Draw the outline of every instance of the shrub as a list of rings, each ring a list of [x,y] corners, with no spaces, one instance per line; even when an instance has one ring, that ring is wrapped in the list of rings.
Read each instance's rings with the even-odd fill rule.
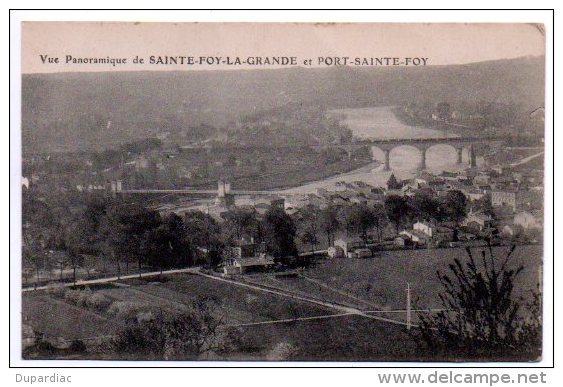
[[[78,306],[87,306],[89,298],[92,296],[92,290],[91,292],[90,288],[87,287],[83,290],[79,291],[79,293],[77,303]]]
[[[63,285],[58,283],[49,283],[47,286],[47,293],[56,297],[64,297],[66,289],[67,288]]]
[[[149,305],[138,302],[122,301],[113,301],[107,311],[109,315],[123,321],[139,320],[138,319],[140,312],[146,311],[149,309]]]
[[[82,353],[87,351],[87,349],[86,345],[83,341],[79,339],[76,339],[72,341],[70,347],[69,345],[69,350],[73,352],[77,352]]]
[[[92,293],[88,298],[86,302],[86,305],[91,308],[95,309],[99,311],[102,311],[109,307],[111,303],[111,300],[107,297],[101,293]]]
[[[286,342],[278,342],[275,346],[267,355],[267,360],[278,361],[290,360],[296,354],[296,350],[295,346],[290,343]]]
[[[68,301],[78,306],[87,306],[88,300],[92,294],[92,291],[88,288],[83,289],[85,290],[81,290],[67,289],[64,293],[64,298]]]
[[[80,291],[71,289],[66,289],[64,292],[64,299],[76,305],[79,302],[80,298]]]

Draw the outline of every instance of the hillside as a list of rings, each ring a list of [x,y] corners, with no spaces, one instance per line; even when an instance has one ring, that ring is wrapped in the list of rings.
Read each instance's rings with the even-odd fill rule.
[[[22,129],[24,152],[46,152],[85,149],[101,149],[164,132],[185,132],[183,137],[190,141],[190,127],[197,127],[200,138],[202,123],[226,131],[242,116],[292,103],[303,103],[330,109],[337,108],[403,104],[410,102],[437,101],[491,101],[515,103],[530,111],[544,104],[544,57],[532,57],[450,66],[431,66],[423,68],[355,68],[252,70],[230,71],[72,73],[22,75]]]

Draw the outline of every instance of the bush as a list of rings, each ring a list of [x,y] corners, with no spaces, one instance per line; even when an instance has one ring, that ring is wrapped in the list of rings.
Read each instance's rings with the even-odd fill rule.
[[[87,349],[86,345],[83,341],[79,339],[76,339],[72,341],[70,347],[69,345],[69,350],[73,352],[75,352],[82,353],[87,351]]]
[[[267,360],[278,361],[291,360],[296,353],[297,352],[295,346],[290,343],[286,342],[280,342],[267,354]]]
[[[71,289],[66,289],[64,292],[64,299],[76,305],[77,304],[79,303],[80,297],[80,291]]]
[[[78,306],[87,306],[88,300],[91,296],[93,292],[88,288],[83,289],[85,290],[81,290],[67,289],[64,293],[64,298],[68,301]]]
[[[109,315],[118,319],[122,321],[137,321],[141,315],[142,312],[146,312],[151,308],[147,305],[139,302],[121,301],[113,301],[107,311]]]
[[[49,283],[47,286],[47,293],[56,297],[64,297],[66,289],[67,288],[63,285],[58,283]]]
[[[83,290],[79,291],[78,303],[76,304],[79,306],[87,306],[89,298],[92,296],[92,290],[91,292],[90,288],[87,287]]]
[[[86,305],[91,308],[95,309],[99,311],[103,311],[110,306],[111,302],[109,298],[104,295],[100,293],[93,293],[88,297],[86,301]]]

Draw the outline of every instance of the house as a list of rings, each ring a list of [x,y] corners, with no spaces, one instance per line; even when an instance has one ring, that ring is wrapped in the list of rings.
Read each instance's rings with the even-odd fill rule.
[[[368,258],[373,256],[372,251],[368,248],[360,248],[355,250],[355,254],[356,254],[358,258]]]
[[[438,226],[435,230],[433,238],[432,238],[435,245],[437,245],[442,242],[450,242],[454,240],[455,230],[456,229],[448,227],[442,226]]]
[[[492,205],[496,207],[500,207],[504,206],[511,207],[515,212],[516,206],[517,195],[516,191],[511,190],[499,191],[491,191],[491,201]]]
[[[257,213],[261,215],[264,215],[270,208],[270,204],[266,203],[258,203],[254,206],[255,208]]]
[[[333,246],[329,246],[327,250],[327,254],[329,258],[343,258],[344,256],[344,254],[342,248]]]
[[[473,233],[465,231],[461,231],[459,232],[458,233],[458,240],[461,241],[471,241],[477,239],[477,235]]]
[[[399,236],[403,236],[407,238],[412,244],[421,245],[427,245],[431,238],[425,233],[421,231],[417,230],[404,230],[400,232]]]
[[[482,231],[483,229],[492,227],[492,217],[488,215],[481,213],[474,213],[471,211],[464,220],[462,225],[470,228],[476,230]]]
[[[486,185],[490,183],[491,179],[490,175],[489,175],[486,173],[482,172],[475,176],[473,180],[474,185],[478,185],[476,186],[482,185]]]
[[[229,258],[224,261],[223,273],[226,275],[242,274],[254,271],[263,271],[269,269],[275,265],[274,258],[270,256],[265,254],[260,255],[255,257],[237,258]]]
[[[453,241],[455,232],[453,228],[437,225],[424,221],[418,221],[413,224],[413,230],[405,230],[401,232],[399,236],[407,236],[413,244],[417,244],[430,245],[430,244],[437,245],[442,242],[447,241],[445,242]]]
[[[543,227],[541,221],[535,216],[531,213],[526,211],[523,211],[515,214],[513,222],[515,226],[519,226],[526,230],[531,229],[540,229]]]
[[[281,209],[279,210],[285,211],[285,199],[283,198],[274,198],[276,199],[272,199],[270,204],[271,208],[272,208]]]
[[[404,185],[402,188],[404,195],[409,196],[413,196],[418,189],[418,184],[414,183],[411,183]]]
[[[413,230],[419,231],[425,233],[428,237],[432,238],[434,230],[435,230],[435,226],[425,221],[417,221],[413,226]]]
[[[411,240],[407,235],[403,235],[401,234],[396,237],[395,237],[393,241],[394,245],[401,247],[404,247],[410,245]]]
[[[467,198],[471,201],[479,200],[483,198],[486,194],[481,190],[480,189],[473,187],[469,187],[471,188],[463,189],[462,191]]]
[[[458,176],[456,173],[447,171],[444,171],[438,176],[442,179],[446,181],[456,181],[458,180]]]
[[[355,238],[344,239],[340,238],[335,240],[334,246],[337,251],[336,256],[351,257],[357,255],[355,250],[365,248],[365,243],[361,238],[353,237]],[[340,252],[337,250],[340,249]]]

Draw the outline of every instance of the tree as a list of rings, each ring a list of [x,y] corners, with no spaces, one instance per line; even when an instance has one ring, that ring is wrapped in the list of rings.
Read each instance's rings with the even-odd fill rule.
[[[396,189],[400,189],[402,188],[402,184],[398,181],[394,174],[391,174],[387,182],[387,187],[389,190]]]
[[[274,258],[281,259],[288,257],[293,257],[297,255],[297,249],[295,244],[296,228],[294,223],[290,216],[288,215],[282,210],[278,208],[270,208],[264,215],[263,226],[266,243],[266,251],[274,257]]]
[[[301,239],[303,243],[308,244],[310,244],[311,248],[311,253],[313,256],[316,250],[316,247],[319,242],[318,238],[315,232],[310,229],[306,229],[301,235]]]
[[[234,237],[238,240],[242,239],[243,236],[248,235],[252,235],[255,229],[257,222],[257,214],[255,209],[251,207],[236,207],[221,215],[225,221],[225,229],[230,230],[234,233]]]
[[[384,206],[380,204],[375,204],[372,210],[372,215],[374,219],[374,226],[377,231],[378,242],[381,242],[383,238],[383,231],[388,223],[387,214],[386,214]]]
[[[492,204],[491,196],[490,195],[486,195],[481,198],[477,200],[472,203],[473,207],[473,211],[481,211],[486,215],[490,216],[492,219],[496,219],[497,217]]]
[[[412,198],[409,199],[409,203],[412,211],[419,219],[424,219],[426,220],[435,219],[439,221],[442,220],[441,211],[440,213],[439,204],[440,204],[432,194],[428,192],[421,190],[417,190]]]
[[[351,205],[347,205],[342,207],[341,207],[338,212],[339,223],[343,225],[344,225],[344,229],[346,230],[346,236],[349,237],[353,231],[352,217],[353,215],[353,209]]]
[[[471,250],[467,248],[468,261],[464,264],[457,258],[449,265],[450,273],[445,275],[438,270],[437,275],[443,290],[439,295],[444,310],[433,315],[420,313],[419,340],[435,355],[445,355],[452,353],[468,358],[491,359],[497,360],[499,356],[511,353],[516,355],[526,348],[531,352],[523,356],[539,356],[541,350],[537,345],[537,328],[541,326],[541,313],[531,308],[521,313],[521,304],[513,295],[515,279],[523,271],[523,266],[512,267],[510,260],[516,247],[512,247],[500,261],[489,244],[488,252],[482,249],[480,263],[475,259]]]
[[[33,237],[32,233],[28,230],[24,228],[22,234],[22,239],[23,243],[22,250],[22,256],[24,264],[27,263],[31,265],[34,269],[36,278],[34,286],[37,288],[40,277],[40,268],[45,265],[46,257],[46,253],[38,239]]]
[[[365,204],[355,204],[351,206],[351,210],[349,214],[350,217],[349,222],[351,225],[353,232],[359,235],[365,243],[368,243],[368,234],[371,229],[376,225],[376,218],[373,209]]]
[[[210,298],[198,298],[191,303],[187,310],[179,312],[171,312],[160,309],[147,319],[132,318],[126,321],[126,327],[119,332],[114,342],[114,346],[117,352],[143,355],[149,359],[162,360],[189,360],[197,359],[200,355],[210,351],[220,351],[228,345],[226,336],[219,329],[223,321],[223,317],[220,313],[220,308],[217,302]]]
[[[73,281],[76,285],[78,267],[83,263],[83,254],[88,253],[91,247],[89,241],[85,235],[87,233],[85,230],[84,223],[79,220],[75,220],[64,227],[64,243],[68,258],[68,262],[70,263],[73,270]]]
[[[327,241],[329,246],[333,246],[334,244],[335,233],[339,230],[341,225],[338,216],[338,210],[335,206],[329,205],[329,206],[321,210],[319,215],[320,227],[322,231],[324,231],[327,237]]]
[[[319,242],[318,235],[320,231],[320,216],[321,212],[320,207],[310,204],[305,207],[299,212],[298,226],[301,241],[306,244],[311,244],[311,252],[314,254],[316,247]]]
[[[405,221],[408,217],[410,211],[410,207],[407,200],[403,197],[396,195],[391,195],[386,197],[385,202],[385,210],[388,218],[391,222],[395,224],[396,230],[398,233],[401,226]]]
[[[221,227],[211,216],[200,211],[190,211],[185,214],[184,221],[187,240],[194,249],[197,247],[204,248],[206,252],[208,263],[213,265],[218,262],[219,256],[219,252],[222,247],[221,236]]]
[[[162,222],[160,216],[156,211],[150,210],[138,204],[118,205],[113,206],[109,209],[102,228],[108,245],[111,250],[113,257],[117,260],[118,268],[118,276],[120,273],[120,262],[125,259],[126,265],[126,270],[128,270],[128,263],[133,260],[137,260],[139,275],[141,276],[142,263],[146,261],[147,257],[145,248],[147,244],[143,242],[147,235],[152,230],[160,226]]]
[[[184,264],[191,265],[193,256],[192,247],[188,242],[185,227],[182,218],[173,213],[165,217],[162,222],[158,227],[148,230],[143,241],[142,248],[145,252],[148,265],[159,267],[162,273],[164,267],[172,267]]]
[[[466,217],[467,211],[467,198],[461,191],[457,190],[452,190],[447,192],[441,204],[440,208],[444,216],[444,219],[452,221],[458,223]]]

